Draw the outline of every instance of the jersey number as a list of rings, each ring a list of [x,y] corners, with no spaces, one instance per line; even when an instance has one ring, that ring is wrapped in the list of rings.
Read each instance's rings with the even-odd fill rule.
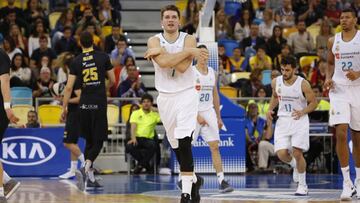
[[[286,112],[291,112],[292,110],[291,104],[286,104],[284,105],[285,107]]]
[[[342,69],[343,71],[347,71],[351,70],[352,64],[351,60],[350,62],[342,62]]]
[[[200,102],[204,102],[209,101],[210,97],[209,93],[204,93],[206,94],[202,93],[200,96]]]
[[[83,73],[83,82],[96,81],[98,80],[98,76],[97,69],[98,68],[94,67],[89,69],[84,69],[82,73]]]

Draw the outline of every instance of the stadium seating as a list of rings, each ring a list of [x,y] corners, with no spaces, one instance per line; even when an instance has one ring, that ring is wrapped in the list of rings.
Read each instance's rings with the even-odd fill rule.
[[[311,65],[315,60],[319,60],[319,57],[317,56],[304,56],[300,58],[300,67],[303,68],[306,66],[311,66]]]
[[[42,125],[54,125],[62,123],[60,122],[62,111],[62,107],[58,105],[50,105],[46,104],[38,107],[38,111],[39,121],[41,124]]]
[[[232,16],[236,14],[237,10],[242,8],[242,4],[240,2],[228,0],[225,2],[225,6],[224,10],[226,15],[228,16]]]
[[[224,45],[226,52],[226,56],[231,57],[233,53],[233,49],[237,47],[239,47],[239,43],[237,41],[233,40],[223,39],[224,40],[220,40],[219,39],[218,44]]]
[[[288,38],[289,37],[291,33],[297,32],[297,28],[296,27],[292,27],[290,28],[284,28],[283,31],[283,36],[284,38]]]
[[[237,81],[239,79],[249,79],[250,77],[251,72],[234,72],[236,73],[232,73],[231,76],[231,82],[233,83]]]
[[[61,15],[61,12],[53,12],[49,14],[49,20],[50,28],[53,29],[55,28],[57,22]]]
[[[131,108],[131,104],[127,104],[121,107],[121,115],[122,123],[126,123],[129,119],[130,110]]]
[[[17,125],[21,126],[26,124],[27,122],[27,115],[30,110],[34,110],[34,107],[30,105],[16,105],[12,106],[12,108],[13,111],[15,116],[19,118],[19,122],[18,120]]]
[[[15,105],[32,105],[33,100],[32,95],[32,91],[30,88],[24,87],[12,87],[11,90],[12,104]]]
[[[262,73],[262,81],[263,85],[267,85],[271,83],[271,70],[263,70]]]
[[[114,133],[116,128],[116,127],[111,126],[111,125],[119,123],[119,107],[116,105],[112,104],[108,104],[107,109],[107,114],[108,126],[109,124],[108,130]]]
[[[228,86],[222,86],[224,87],[220,87],[220,92],[224,95],[229,98],[237,98],[238,96],[238,90],[235,88]]]

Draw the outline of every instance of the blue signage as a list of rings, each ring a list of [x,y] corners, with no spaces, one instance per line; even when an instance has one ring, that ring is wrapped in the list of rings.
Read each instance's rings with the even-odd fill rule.
[[[19,129],[9,128],[5,133],[1,147],[1,160],[4,165],[5,170],[12,176],[57,176],[67,171],[70,164],[70,153],[63,145],[63,139],[64,127],[59,128],[37,128]],[[79,139],[80,146],[83,148],[84,144],[84,140]]]

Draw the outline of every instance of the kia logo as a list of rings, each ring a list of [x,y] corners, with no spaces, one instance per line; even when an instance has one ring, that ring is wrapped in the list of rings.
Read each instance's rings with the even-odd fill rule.
[[[3,139],[2,148],[2,157],[1,161],[6,164],[10,165],[19,166],[30,166],[39,165],[48,161],[53,158],[56,153],[56,147],[52,143],[47,140],[41,138],[30,136],[16,136]]]

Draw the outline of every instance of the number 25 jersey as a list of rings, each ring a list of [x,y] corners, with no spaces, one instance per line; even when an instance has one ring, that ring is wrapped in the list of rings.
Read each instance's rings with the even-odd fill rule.
[[[279,105],[278,116],[291,117],[291,115],[294,110],[298,110],[298,111],[303,109],[307,106],[307,102],[302,91],[301,85],[303,80],[303,78],[299,76],[297,76],[297,78],[295,82],[290,86],[286,85],[285,84],[283,80],[283,76],[278,76],[276,79],[276,88],[275,90],[277,94],[279,102]]]

